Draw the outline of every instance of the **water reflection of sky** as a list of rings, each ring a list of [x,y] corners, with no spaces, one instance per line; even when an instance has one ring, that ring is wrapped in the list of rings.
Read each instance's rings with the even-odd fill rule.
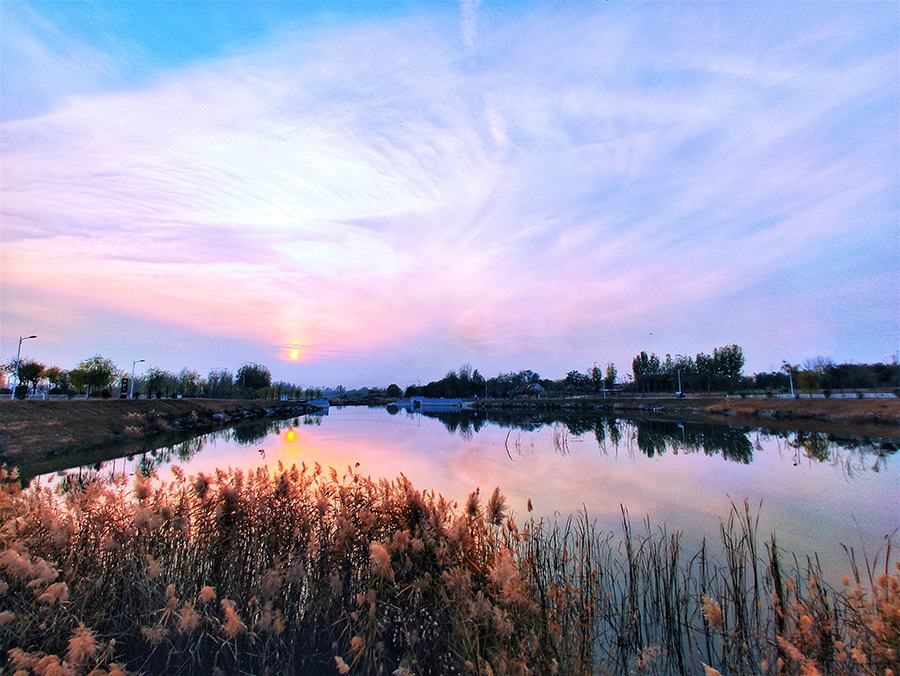
[[[607,424],[600,423],[602,444],[594,431],[557,422],[529,430],[490,424],[460,428],[430,417],[402,412],[391,416],[382,409],[332,409],[329,415],[284,423],[278,432],[267,432],[267,424],[205,439],[202,450],[186,463],[175,460],[189,475],[229,467],[251,469],[261,465],[319,464],[342,473],[352,466],[366,476],[393,478],[403,474],[420,489],[431,489],[461,503],[477,487],[485,497],[498,485],[520,524],[527,518],[526,501],[532,500],[535,517],[564,517],[583,508],[604,528],[619,530],[622,505],[636,522],[649,517],[651,526],[683,531],[685,545],[696,545],[702,536],[717,540],[719,525],[734,504],[741,506],[746,499],[759,515],[759,532],[762,537],[776,531],[780,545],[801,555],[816,552],[833,581],[849,569],[841,544],[875,553],[885,535],[900,528],[900,467],[891,445],[879,455],[872,445],[854,449],[816,437],[804,441],[794,434],[775,436],[753,431],[722,437],[724,428],[711,432],[687,424],[665,423],[640,429],[619,420],[617,445]],[[715,446],[711,433],[738,449],[730,454]],[[705,437],[711,446],[706,448],[690,441]],[[159,474],[165,478],[169,471],[163,466]],[[644,451],[655,448],[652,458]],[[689,444],[679,443],[679,433]]]

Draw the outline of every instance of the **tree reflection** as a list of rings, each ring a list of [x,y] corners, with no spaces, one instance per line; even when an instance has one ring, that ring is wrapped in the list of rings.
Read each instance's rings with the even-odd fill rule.
[[[606,418],[606,425],[610,442],[617,448],[618,448],[622,440],[622,435],[619,422],[615,417]]]
[[[580,446],[579,452],[593,446],[604,455],[626,451],[630,458],[640,454],[649,458],[687,454],[703,454],[746,465],[753,461],[755,453],[774,446],[796,465],[829,463],[849,479],[886,469],[889,458],[898,454],[898,441],[803,431],[740,427],[686,420],[636,419],[557,411],[508,412],[456,410],[444,412],[430,411],[407,414],[420,420],[422,416],[439,421],[450,435],[459,435],[467,441],[490,425],[507,430],[504,446],[511,459],[523,453],[523,449],[534,449],[538,440],[543,448],[564,456],[574,452],[576,443],[594,441]],[[155,474],[171,463],[187,464],[207,446],[219,439],[245,446],[267,444],[269,435],[302,425],[328,425],[329,421],[320,414],[280,421],[257,421],[191,438],[183,436],[129,441],[119,455],[108,455],[102,460],[94,460],[61,472],[58,488],[63,491],[97,481],[116,481],[116,463],[121,462],[120,477],[127,463],[143,475]],[[42,473],[19,475],[24,485]]]
[[[463,410],[450,412],[429,411],[415,414],[439,420],[452,435],[458,433],[467,439],[489,424],[523,432],[535,432],[544,428],[552,429],[550,443],[556,452],[568,455],[570,442],[593,435],[598,447],[605,452],[609,446],[618,450],[624,444],[631,448],[635,447],[648,458],[663,456],[667,453],[702,453],[708,456],[720,455],[727,460],[743,464],[752,463],[755,450],[761,450],[760,438],[775,436],[784,439],[785,443],[803,456],[815,462],[842,464],[848,473],[856,473],[866,468],[879,472],[888,457],[897,452],[897,444],[891,441],[837,436],[830,434],[801,431],[778,431],[687,421],[652,419],[620,419],[598,415],[576,415],[551,411],[509,412],[479,412]],[[519,439],[507,436],[507,450],[518,452],[520,448]]]

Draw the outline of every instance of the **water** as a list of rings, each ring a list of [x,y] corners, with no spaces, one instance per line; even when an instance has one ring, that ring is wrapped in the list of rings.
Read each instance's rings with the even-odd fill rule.
[[[178,465],[189,475],[229,467],[251,470],[261,465],[319,464],[343,474],[350,468],[372,478],[407,476],[417,488],[431,489],[462,505],[470,492],[478,488],[485,499],[499,485],[518,524],[531,517],[563,520],[578,510],[585,510],[600,528],[621,532],[622,508],[635,523],[648,518],[650,527],[683,531],[685,548],[697,546],[703,537],[718,543],[719,527],[734,505],[741,509],[745,500],[759,517],[758,532],[763,539],[775,531],[780,545],[802,558],[817,556],[828,580],[835,585],[851,569],[843,545],[873,557],[885,544],[885,536],[900,529],[900,468],[896,441],[839,439],[808,433],[753,430],[687,422],[617,420],[604,417],[553,417],[549,414],[518,415],[458,413],[428,415],[393,409],[349,407],[331,409],[328,414],[278,422],[260,422],[203,437],[147,455],[107,462],[91,470],[102,474],[156,470],[162,479],[170,478],[170,462]]]

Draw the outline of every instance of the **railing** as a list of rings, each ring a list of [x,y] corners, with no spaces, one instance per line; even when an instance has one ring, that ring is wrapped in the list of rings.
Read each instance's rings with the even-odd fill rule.
[[[29,394],[24,397],[25,400],[85,400],[88,398],[86,394],[69,395],[63,394],[50,394],[41,393],[37,394]],[[13,399],[13,394],[0,394],[0,400],[9,400]]]
[[[771,398],[786,399],[797,398],[804,399],[847,398],[851,399],[862,398],[892,398],[898,396],[891,392],[866,392],[838,393],[832,392],[828,397],[823,393],[801,393],[799,392],[792,395],[788,393],[770,394],[764,394],[756,393],[740,395],[741,394],[729,394],[726,398]]]

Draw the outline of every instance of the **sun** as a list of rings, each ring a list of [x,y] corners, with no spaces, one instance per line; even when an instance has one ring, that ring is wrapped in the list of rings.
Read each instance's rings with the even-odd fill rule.
[[[294,360],[295,360],[299,358],[299,350],[293,349],[295,350],[291,350],[290,354],[290,358]]]

